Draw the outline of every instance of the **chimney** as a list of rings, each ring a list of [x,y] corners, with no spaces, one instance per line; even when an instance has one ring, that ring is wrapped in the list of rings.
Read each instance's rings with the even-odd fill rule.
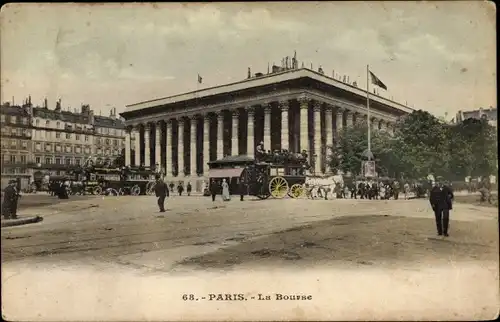
[[[251,70],[249,66],[247,72],[247,77],[248,79],[251,78]]]
[[[357,83],[355,80],[352,85],[355,87],[357,87]]]
[[[44,100],[44,106],[42,106],[46,109],[48,109],[48,101],[46,97]]]
[[[55,111],[61,112],[61,99],[59,99],[56,103]]]
[[[343,75],[342,81],[345,83],[346,81],[346,75]]]
[[[333,68],[332,73],[332,78],[335,78],[335,71]]]
[[[349,80],[349,76],[347,76],[347,83],[351,84],[350,83]]]
[[[94,124],[94,112],[92,109],[91,111],[89,105],[86,106],[89,108],[88,115],[89,113],[89,124],[93,126]]]

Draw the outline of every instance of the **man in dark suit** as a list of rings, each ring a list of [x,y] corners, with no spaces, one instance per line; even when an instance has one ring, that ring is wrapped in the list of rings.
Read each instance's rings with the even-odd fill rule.
[[[157,179],[156,183],[154,187],[156,197],[158,198],[158,204],[160,213],[161,212],[165,212],[164,205],[165,199],[167,195],[168,191],[168,188],[164,181],[158,176],[155,178]]]
[[[429,196],[429,200],[435,215],[435,217],[438,235],[448,237],[449,217],[449,212],[452,208],[452,201],[454,197],[453,193],[450,187],[446,185],[443,185],[437,182],[436,181],[430,192]]]

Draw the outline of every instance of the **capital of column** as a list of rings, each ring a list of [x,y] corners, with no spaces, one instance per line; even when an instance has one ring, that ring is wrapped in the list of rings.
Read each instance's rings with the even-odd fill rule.
[[[237,108],[236,110],[232,110],[231,113],[233,119],[238,119],[238,118],[240,114],[240,112]]]
[[[346,110],[346,109],[336,106],[335,109],[335,113],[338,115],[343,115]]]
[[[324,104],[324,108],[326,112],[328,112],[332,113],[333,111],[333,106],[329,104]]]
[[[309,103],[311,100],[309,98],[305,97],[301,97],[297,99],[299,103],[301,109],[305,109],[308,108]]]
[[[215,113],[217,117],[217,118],[219,121],[223,121],[224,117],[224,115],[223,110],[219,110],[221,111],[216,111]]]
[[[279,107],[282,111],[286,111],[285,112],[289,110],[289,101],[287,100],[283,101],[280,101],[279,103]]]
[[[263,105],[265,115],[266,114],[271,114],[271,109],[272,107],[270,103]]]
[[[134,127],[130,125],[128,126],[126,126],[125,130],[127,134],[130,134],[134,129]]]
[[[316,101],[314,101],[313,106],[314,113],[315,112],[320,112],[322,104],[322,102]]]

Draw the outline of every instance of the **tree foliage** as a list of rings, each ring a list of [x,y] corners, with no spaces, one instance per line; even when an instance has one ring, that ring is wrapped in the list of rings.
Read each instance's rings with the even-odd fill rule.
[[[462,180],[467,176],[486,176],[497,172],[497,144],[496,129],[485,120],[468,119],[458,124],[446,124],[427,112],[419,110],[408,115],[396,123],[394,135],[390,135],[386,132],[372,131],[371,148],[375,160],[379,176],[388,176],[397,178],[420,179],[430,174],[452,180]],[[367,129],[366,124],[361,124],[342,130],[338,137],[336,146],[332,147],[333,152],[329,162],[331,168],[356,175],[360,173],[362,161],[367,159],[366,155],[367,147]]]

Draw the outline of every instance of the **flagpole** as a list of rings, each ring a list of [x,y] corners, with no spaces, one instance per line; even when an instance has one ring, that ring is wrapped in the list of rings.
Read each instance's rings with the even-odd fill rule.
[[[368,159],[370,162],[371,158],[371,122],[370,113],[369,94],[370,94],[369,87],[369,65],[367,65],[367,124],[368,134],[367,132],[368,144]]]

